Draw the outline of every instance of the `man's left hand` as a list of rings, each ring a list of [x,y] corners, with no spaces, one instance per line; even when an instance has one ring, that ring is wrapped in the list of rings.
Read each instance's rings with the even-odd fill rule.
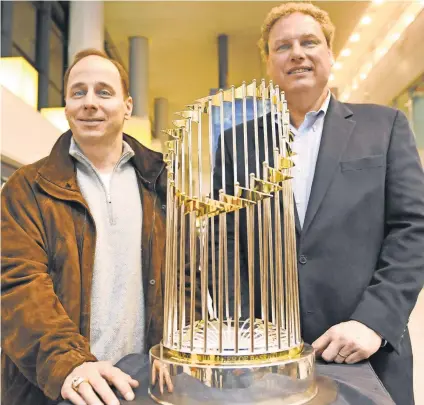
[[[352,320],[332,326],[320,337],[311,344],[316,351],[317,355],[321,356],[326,362],[331,362],[352,364],[368,358],[376,352],[381,346],[382,340],[381,336],[371,329],[358,321]]]

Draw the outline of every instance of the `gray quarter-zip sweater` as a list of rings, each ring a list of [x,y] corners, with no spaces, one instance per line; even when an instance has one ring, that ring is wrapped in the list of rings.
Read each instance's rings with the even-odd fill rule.
[[[130,160],[135,153],[125,141],[123,145],[123,154],[110,174],[100,174],[72,138],[69,154],[76,159],[77,181],[83,196],[87,202],[96,225],[96,245],[94,263],[91,302],[91,329],[90,342],[91,352],[100,360],[108,360],[114,363],[129,353],[141,353],[144,346],[144,305],[141,261],[142,207],[135,170]]]

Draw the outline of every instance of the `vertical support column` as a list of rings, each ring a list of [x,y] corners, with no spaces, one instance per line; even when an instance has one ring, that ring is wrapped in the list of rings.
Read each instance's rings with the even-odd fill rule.
[[[40,3],[37,9],[37,19],[36,64],[39,75],[38,88],[38,109],[48,107],[49,70],[50,52],[50,42],[51,20],[51,1],[40,2]]]
[[[1,9],[2,13],[1,18],[1,57],[6,57],[11,56],[12,52],[12,39],[13,17],[13,9],[14,1],[3,1],[1,4]]]
[[[89,48],[94,48],[100,50],[104,50],[104,5],[103,1],[72,1],[70,5],[70,18],[69,37],[68,60],[72,61],[75,54],[84,49]]]
[[[160,131],[168,128],[168,100],[165,98],[155,98],[154,103],[154,137],[159,140],[163,144],[167,136]]]
[[[228,81],[228,36],[224,34],[218,36],[218,55],[219,67],[218,65],[219,71],[219,89],[226,89]]]
[[[148,54],[148,39],[144,37],[130,37],[129,73],[130,85],[130,94],[133,99],[133,116],[131,120],[132,125],[137,128],[137,134],[126,131],[131,135],[148,145],[151,143],[151,129],[149,117],[149,105],[148,92],[149,88],[148,77],[148,69],[149,65]]]
[[[148,57],[148,39],[144,37],[130,37],[130,62],[129,66],[130,86],[130,93],[133,99],[134,104],[133,113],[134,115],[143,119],[148,119],[148,68],[149,64]]]

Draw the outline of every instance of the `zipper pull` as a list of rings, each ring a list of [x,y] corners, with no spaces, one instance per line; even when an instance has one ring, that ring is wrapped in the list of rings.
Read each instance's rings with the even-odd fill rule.
[[[111,196],[108,192],[107,197],[108,204],[109,203],[113,202],[111,200]]]

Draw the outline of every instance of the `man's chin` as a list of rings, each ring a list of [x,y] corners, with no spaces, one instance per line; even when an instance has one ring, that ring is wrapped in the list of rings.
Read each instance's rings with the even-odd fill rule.
[[[292,83],[284,89],[286,96],[290,95],[293,96],[311,93],[311,94],[315,93],[317,88],[316,83],[306,82],[307,81],[301,82],[300,81],[296,83]]]
[[[77,131],[77,132],[74,136],[86,139],[95,138],[99,138],[105,135],[104,131],[92,129],[93,130],[87,130]]]
[[[94,144],[99,142],[99,141],[105,137],[105,135],[104,131],[98,131],[92,130],[88,131],[86,130],[84,131],[79,131],[73,132],[73,136],[77,142],[77,143],[81,144],[85,144],[88,145],[92,143]]]
[[[293,80],[289,85],[290,90],[295,91],[301,91],[310,90],[316,88],[317,84],[315,80],[311,80],[311,78],[305,77],[303,78],[298,78],[297,80]]]
[[[315,80],[313,80],[309,77],[300,77],[295,79],[293,78],[286,78],[282,81],[274,80],[274,84],[278,84],[281,92],[282,90],[287,94],[294,94],[297,92],[307,92],[315,88],[317,84]]]

